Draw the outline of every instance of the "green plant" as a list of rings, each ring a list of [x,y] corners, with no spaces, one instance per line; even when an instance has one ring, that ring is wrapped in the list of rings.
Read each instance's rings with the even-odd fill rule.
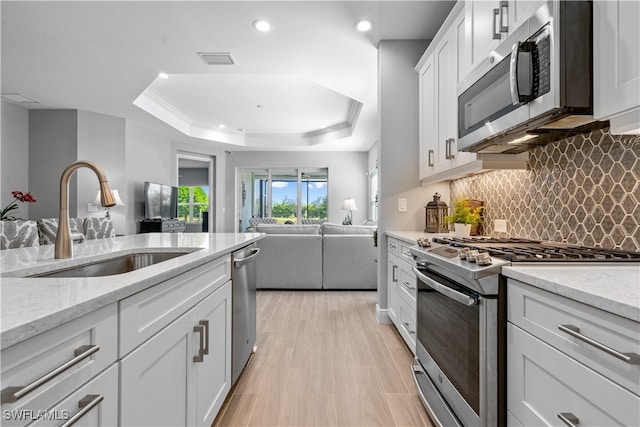
[[[462,197],[454,199],[454,211],[452,215],[447,215],[444,219],[447,224],[456,224],[454,223],[469,224],[473,226],[483,222],[481,215],[484,206],[480,206],[474,209],[468,206],[468,201],[463,194]]]

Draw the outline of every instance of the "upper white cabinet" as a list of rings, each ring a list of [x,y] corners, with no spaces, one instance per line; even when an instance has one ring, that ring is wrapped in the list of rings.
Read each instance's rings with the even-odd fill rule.
[[[637,45],[640,40],[640,1],[611,0],[605,1],[594,1],[594,31],[593,35],[594,49],[594,117],[599,120],[610,120],[612,133],[640,133],[640,50]]]
[[[467,38],[469,13],[465,9],[465,2],[458,2],[416,67],[419,77],[419,129],[420,133],[419,158],[419,177],[423,184],[458,178],[467,174],[487,169],[508,168],[526,168],[528,153],[523,153],[516,155],[491,155],[461,152],[457,151],[458,133],[458,85],[466,76],[472,67],[473,51],[469,49]]]

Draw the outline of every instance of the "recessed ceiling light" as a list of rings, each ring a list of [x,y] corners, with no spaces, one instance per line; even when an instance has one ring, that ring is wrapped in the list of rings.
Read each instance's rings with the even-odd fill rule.
[[[162,72],[158,74],[158,77],[165,79],[168,79],[169,75],[166,73]]]
[[[368,20],[361,20],[357,22],[356,22],[355,26],[358,31],[364,32],[369,31],[372,27],[372,22]]]
[[[267,32],[271,30],[271,26],[270,23],[264,20],[257,20],[253,22],[253,27],[258,31],[263,32]]]
[[[218,126],[219,128],[224,129],[226,126],[223,124],[219,124]]]

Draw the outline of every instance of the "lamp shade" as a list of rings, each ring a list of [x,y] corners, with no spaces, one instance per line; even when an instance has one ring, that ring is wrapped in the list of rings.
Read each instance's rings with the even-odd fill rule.
[[[354,199],[350,198],[345,198],[341,210],[345,210],[354,211],[358,210]]]
[[[124,203],[119,195],[119,194],[118,190],[113,189],[115,190],[111,190],[112,197],[114,201],[116,206],[124,206]],[[94,203],[96,205],[101,205],[101,190],[98,190]]]

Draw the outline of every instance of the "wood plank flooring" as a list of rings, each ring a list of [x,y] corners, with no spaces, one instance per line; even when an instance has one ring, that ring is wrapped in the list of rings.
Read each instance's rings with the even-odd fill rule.
[[[376,292],[370,291],[259,291],[257,298],[257,351],[251,358],[236,386],[231,392],[213,425],[217,427],[228,426],[433,426],[420,402],[411,374],[412,355],[392,325],[377,323],[375,317]]]

